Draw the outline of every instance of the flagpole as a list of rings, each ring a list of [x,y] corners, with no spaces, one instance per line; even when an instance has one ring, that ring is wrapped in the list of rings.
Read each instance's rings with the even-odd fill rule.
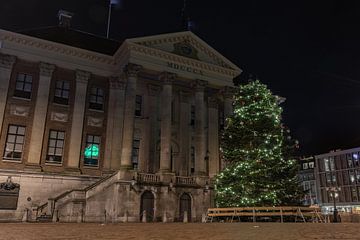
[[[108,17],[107,28],[107,32],[106,37],[109,38],[110,23],[111,17],[111,9],[112,3],[111,5],[111,0],[109,0],[109,8]]]

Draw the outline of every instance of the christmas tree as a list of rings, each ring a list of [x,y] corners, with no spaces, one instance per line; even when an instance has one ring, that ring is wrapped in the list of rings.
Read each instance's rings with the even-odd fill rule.
[[[297,141],[291,139],[289,132],[281,122],[281,118],[282,108],[279,106],[282,99],[276,96],[263,84],[257,80],[244,85],[240,86],[234,96],[234,114],[227,119],[227,125],[223,133],[221,141],[221,150],[227,167],[216,177],[216,202],[218,207],[258,206],[293,205],[299,203],[302,193],[296,175],[298,168],[297,162],[293,155],[294,150],[297,146]]]

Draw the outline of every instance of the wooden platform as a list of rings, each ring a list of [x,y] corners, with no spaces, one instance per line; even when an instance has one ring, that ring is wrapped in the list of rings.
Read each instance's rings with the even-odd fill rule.
[[[289,216],[295,217],[295,222],[299,220],[305,222],[309,219],[313,222],[324,222],[324,218],[321,214],[320,208],[307,207],[299,206],[280,206],[276,207],[249,207],[227,208],[208,208],[206,222],[212,222],[215,220],[222,218],[232,222],[236,219],[240,221],[240,217],[250,217],[255,223],[257,218],[272,219],[276,217],[280,217],[280,222],[284,222],[284,217]]]

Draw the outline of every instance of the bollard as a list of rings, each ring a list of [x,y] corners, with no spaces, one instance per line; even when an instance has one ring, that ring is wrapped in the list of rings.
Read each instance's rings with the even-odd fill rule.
[[[30,210],[26,209],[25,208],[24,216],[23,214],[22,222],[28,222],[28,211]]]
[[[202,223],[206,223],[206,214],[204,212],[202,215]]]
[[[145,223],[147,222],[146,210],[144,210],[143,213],[142,218],[142,222]]]
[[[128,211],[125,211],[124,218],[123,222],[126,223],[128,222]]]
[[[184,211],[184,215],[183,220],[184,223],[188,223],[188,215],[187,211]]]
[[[166,210],[163,215],[163,223],[166,223],[167,221],[167,215]]]
[[[58,222],[58,211],[60,210],[55,210],[53,214],[52,221],[53,222]]]

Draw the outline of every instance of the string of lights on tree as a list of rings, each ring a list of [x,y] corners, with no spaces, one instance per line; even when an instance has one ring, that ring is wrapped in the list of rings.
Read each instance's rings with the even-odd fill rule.
[[[227,119],[227,125],[222,135],[221,142],[221,150],[225,161],[226,167],[216,178],[216,202],[219,207],[260,206],[289,205],[298,203],[302,195],[296,176],[298,168],[296,159],[292,157],[294,148],[297,147],[298,142],[292,139],[289,134],[291,132],[285,128],[281,122],[281,117],[282,109],[280,106],[280,98],[276,96],[263,84],[256,80],[240,86],[237,90],[234,96],[234,114]]]

